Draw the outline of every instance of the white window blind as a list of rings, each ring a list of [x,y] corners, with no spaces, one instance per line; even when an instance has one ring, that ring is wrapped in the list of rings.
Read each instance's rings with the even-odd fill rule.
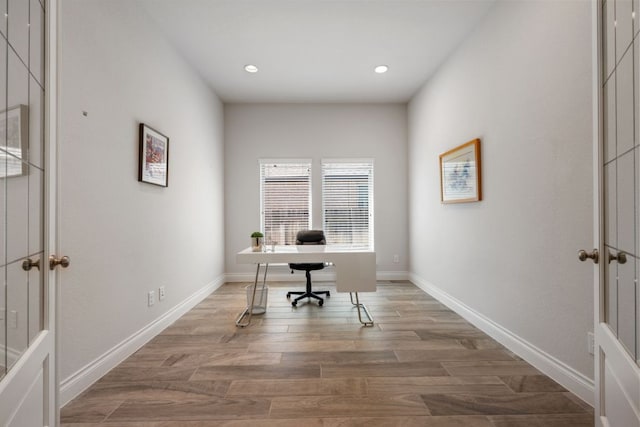
[[[328,244],[348,244],[356,246],[373,248],[373,161],[336,161],[324,160],[322,166],[323,227]]]
[[[261,160],[260,165],[261,220],[261,228],[265,235],[265,243],[294,244],[297,232],[304,229],[309,229],[311,224],[311,190],[310,179],[311,161],[283,161]]]

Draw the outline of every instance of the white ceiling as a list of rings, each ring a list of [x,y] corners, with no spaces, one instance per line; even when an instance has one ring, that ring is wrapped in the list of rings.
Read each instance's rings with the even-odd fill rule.
[[[171,42],[204,78],[224,102],[406,102],[421,86],[485,15],[495,0],[138,0]],[[387,74],[374,74],[373,67],[380,64],[389,65]],[[242,69],[247,64],[256,64],[260,71],[250,75]]]

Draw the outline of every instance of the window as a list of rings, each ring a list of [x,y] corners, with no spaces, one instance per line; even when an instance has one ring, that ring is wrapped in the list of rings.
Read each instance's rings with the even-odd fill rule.
[[[293,161],[260,160],[261,227],[265,235],[265,243],[273,242],[279,244],[295,244],[296,235],[299,230],[311,228],[311,193],[310,176],[311,162],[303,160]]]
[[[373,248],[373,160],[356,161],[324,160],[322,164],[323,227],[328,244],[346,244]]]

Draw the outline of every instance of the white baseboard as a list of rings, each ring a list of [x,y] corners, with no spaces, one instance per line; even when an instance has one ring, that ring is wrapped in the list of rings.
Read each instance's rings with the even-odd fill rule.
[[[305,280],[304,273],[290,274],[290,270],[284,270],[277,267],[268,272],[267,282],[300,282]],[[409,273],[405,271],[377,271],[376,276],[377,280],[381,281],[390,280],[409,280]],[[255,279],[255,273],[227,273],[225,276],[225,282],[248,282],[253,283]],[[335,272],[325,272],[313,271],[313,282],[335,281]],[[263,270],[261,270],[259,279],[262,280]]]
[[[595,386],[594,381],[576,370],[525,340],[458,300],[431,283],[412,273],[409,276],[409,280],[451,309],[523,359],[573,393],[590,405],[594,407],[594,398]]]
[[[409,272],[405,271],[377,271],[376,276],[378,281],[404,280],[409,280]]]
[[[61,407],[65,405],[78,395],[144,345],[179,318],[190,310],[224,283],[224,275],[205,286],[154,321],[130,336],[93,361],[61,381],[59,397]]]

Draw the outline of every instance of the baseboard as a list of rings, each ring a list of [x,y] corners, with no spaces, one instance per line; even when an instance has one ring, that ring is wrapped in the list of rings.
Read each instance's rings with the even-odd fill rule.
[[[78,395],[144,345],[179,318],[195,306],[215,290],[224,284],[224,275],[205,286],[154,321],[122,341],[102,355],[65,379],[61,381],[59,397],[61,407],[65,405]]]
[[[398,281],[405,280],[409,280],[409,272],[405,271],[377,271],[376,276],[378,281],[385,281],[400,280]]]
[[[594,397],[595,385],[593,380],[585,376],[571,367],[525,340],[448,294],[438,287],[410,272],[409,280],[464,318],[523,359],[592,406],[594,406]]]
[[[290,274],[290,270],[276,267],[268,273],[267,282],[297,282],[304,281],[304,273],[294,274]],[[396,280],[409,280],[409,273],[405,271],[377,271],[376,276],[377,280],[381,281]],[[255,279],[255,273],[227,273],[225,276],[225,282],[248,282],[252,283]],[[335,281],[335,272],[325,272],[313,271],[313,282]],[[262,279],[263,270],[261,270],[260,279]]]

